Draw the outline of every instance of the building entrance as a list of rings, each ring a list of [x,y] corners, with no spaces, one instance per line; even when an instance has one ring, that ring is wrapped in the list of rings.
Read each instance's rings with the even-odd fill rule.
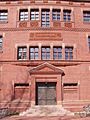
[[[36,85],[36,105],[56,105],[56,82],[37,82]]]

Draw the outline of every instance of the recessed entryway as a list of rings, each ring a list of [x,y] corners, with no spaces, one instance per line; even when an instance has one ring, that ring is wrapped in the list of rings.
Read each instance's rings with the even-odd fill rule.
[[[36,82],[36,105],[56,105],[56,82]]]

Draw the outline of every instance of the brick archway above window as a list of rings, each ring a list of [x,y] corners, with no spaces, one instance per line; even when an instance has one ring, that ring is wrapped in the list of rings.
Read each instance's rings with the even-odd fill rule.
[[[61,74],[62,76],[65,75],[63,70],[60,69],[49,63],[46,62],[42,64],[35,67],[31,69],[29,69],[29,73],[32,74]]]

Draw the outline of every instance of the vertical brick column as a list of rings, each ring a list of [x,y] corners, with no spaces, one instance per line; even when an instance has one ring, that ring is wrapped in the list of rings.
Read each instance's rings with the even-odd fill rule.
[[[28,7],[28,21],[30,21],[30,7]]]
[[[50,7],[50,27],[53,27],[52,15],[52,7]]]
[[[41,43],[39,43],[38,47],[39,45],[39,60],[41,60],[42,59],[41,54]]]
[[[41,8],[39,8],[39,27],[41,27],[41,20],[42,22],[41,18],[42,20],[41,13]]]
[[[65,60],[65,45],[66,44],[62,43],[62,59]]]
[[[57,78],[57,89],[56,87],[57,91],[56,89],[57,95],[57,105],[62,105],[62,82],[61,78],[62,80],[62,75],[59,75]]]
[[[71,22],[75,21],[74,20],[73,9],[71,9]]]
[[[29,45],[27,45],[27,60],[29,60]]]
[[[19,13],[20,11],[19,10],[21,9],[17,8],[17,10],[16,21],[19,21]]]
[[[32,74],[31,79],[31,106],[34,106],[35,104],[35,94],[36,96],[35,89],[36,91],[35,86],[35,78]]]
[[[63,21],[63,8],[61,8],[60,17],[60,21]]]
[[[50,47],[50,59],[53,60],[53,44],[51,42]]]
[[[73,59],[76,59],[77,55],[76,46],[76,44],[74,44],[73,51]]]
[[[14,60],[17,60],[18,52],[18,46],[19,45],[15,44],[15,48],[14,55]]]

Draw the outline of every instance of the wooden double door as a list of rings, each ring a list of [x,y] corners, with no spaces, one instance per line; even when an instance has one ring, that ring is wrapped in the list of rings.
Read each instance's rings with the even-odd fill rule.
[[[56,105],[56,82],[37,82],[36,85],[36,105]]]

